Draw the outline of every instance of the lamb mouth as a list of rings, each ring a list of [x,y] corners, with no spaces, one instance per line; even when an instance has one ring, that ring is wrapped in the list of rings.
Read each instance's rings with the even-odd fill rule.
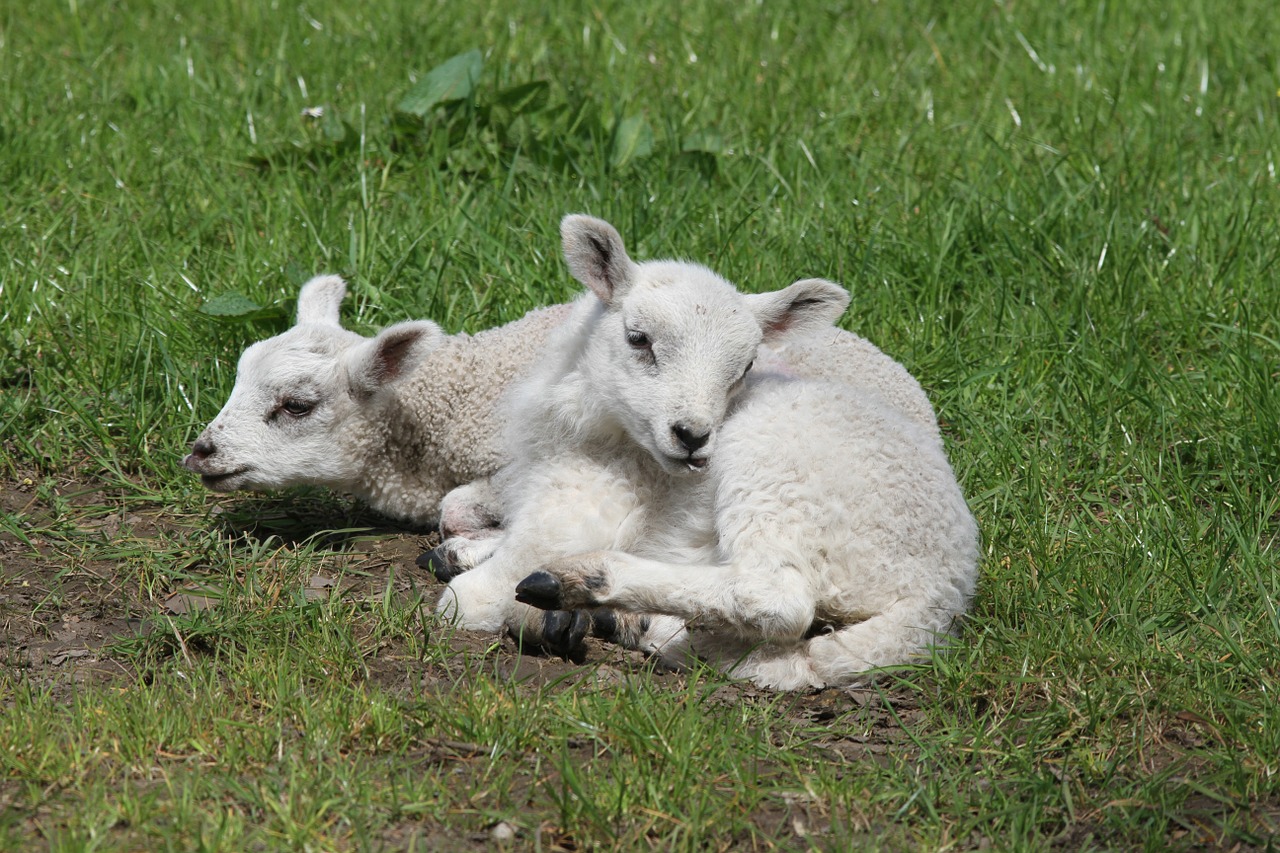
[[[201,482],[203,486],[215,491],[227,491],[234,490],[235,486],[230,484],[235,478],[240,477],[249,471],[248,467],[219,474],[211,474],[207,473],[201,474]]]
[[[668,455],[667,458],[673,465],[695,474],[701,474],[707,469],[709,462],[709,457],[680,456],[672,455]]]

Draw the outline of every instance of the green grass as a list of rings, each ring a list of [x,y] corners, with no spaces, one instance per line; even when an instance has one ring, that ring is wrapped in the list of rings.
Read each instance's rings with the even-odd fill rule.
[[[48,594],[15,610],[22,579],[5,573],[0,615],[53,636],[88,578],[162,628],[114,649],[121,675],[76,685],[0,651],[0,849],[357,849],[482,847],[493,822],[511,821],[523,846],[967,849],[1265,847],[1280,828],[1280,274],[1280,30],[1270,3],[732,3],[528,4],[105,2],[7,3],[0,18],[0,464],[9,510],[0,518],[0,562],[40,572]],[[821,275],[845,282],[854,296],[846,324],[904,362],[931,393],[984,538],[981,589],[957,650],[823,719],[801,700],[729,693],[714,673],[660,679],[639,668],[578,686],[517,683],[494,650],[457,653],[430,614],[432,585],[393,596],[367,538],[317,537],[298,518],[355,527],[350,506],[318,496],[217,501],[243,523],[231,526],[176,461],[228,394],[242,347],[284,327],[300,282],[315,272],[342,272],[353,284],[344,318],[358,330],[427,315],[451,330],[485,328],[576,292],[558,256],[557,221],[577,210],[612,220],[636,257],[679,256],[706,262],[750,291]],[[470,95],[413,117],[396,106],[433,67],[475,48],[484,58]],[[195,615],[164,615],[164,596],[201,577],[224,589],[223,606]],[[308,602],[301,589],[315,571],[375,581],[368,596]],[[214,318],[197,309],[230,292],[268,308],[260,317]],[[243,533],[253,512],[279,512],[285,521]],[[866,739],[884,751],[840,751]]]

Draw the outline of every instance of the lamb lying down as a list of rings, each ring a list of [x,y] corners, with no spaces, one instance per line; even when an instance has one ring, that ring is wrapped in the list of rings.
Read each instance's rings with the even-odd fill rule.
[[[745,295],[704,267],[672,262],[633,263],[612,226],[588,217],[570,216],[561,225],[570,271],[589,288],[512,400],[511,422],[523,425],[513,462],[500,477],[507,527],[491,557],[451,582],[438,606],[465,627],[510,629],[552,646],[582,632],[581,608],[610,608],[605,630],[680,663],[692,652],[764,687],[790,689],[851,683],[868,669],[909,662],[954,628],[974,590],[978,554],[976,525],[957,484],[932,417],[925,424],[867,384],[803,378],[758,368],[760,344],[780,345],[830,328],[849,302],[844,289],[823,280],[804,280],[771,294]],[[527,605],[553,611],[545,617]]]
[[[338,311],[346,286],[336,275],[311,279],[300,291],[296,325],[286,332],[248,347],[239,361],[235,386],[223,409],[198,438],[182,465],[200,475],[204,486],[217,491],[277,489],[297,485],[319,485],[354,494],[382,513],[421,526],[435,525],[442,497],[457,486],[479,481],[454,499],[459,521],[452,532],[476,535],[497,522],[486,510],[484,480],[506,460],[498,400],[513,380],[522,374],[568,312],[567,305],[537,310],[512,323],[474,335],[445,335],[433,321],[395,323],[371,339],[341,328]]]

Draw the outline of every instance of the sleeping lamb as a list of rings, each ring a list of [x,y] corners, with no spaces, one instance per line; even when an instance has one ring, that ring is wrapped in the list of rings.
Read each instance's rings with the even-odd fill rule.
[[[296,325],[284,333],[248,347],[239,361],[235,386],[223,409],[197,440],[182,465],[200,475],[204,486],[217,491],[264,490],[300,485],[318,485],[352,493],[378,511],[416,525],[435,525],[442,497],[457,486],[474,482],[467,505],[456,499],[460,518],[451,532],[472,532],[497,523],[486,514],[484,481],[504,460],[498,399],[511,381],[525,371],[552,331],[569,312],[565,305],[536,310],[513,323],[474,335],[445,335],[436,323],[424,320],[396,323],[370,339],[340,327],[339,308],[346,287],[338,276],[321,276],[306,282],[299,296]]]
[[[844,289],[823,280],[803,280],[773,294],[745,295],[704,267],[678,262],[633,263],[615,229],[600,220],[571,215],[561,224],[566,258],[573,274],[589,288],[511,401],[511,422],[522,424],[512,462],[501,474],[506,529],[491,557],[450,583],[438,607],[467,628],[507,628],[545,645],[576,641],[585,627],[580,608],[610,608],[606,623],[634,616],[639,622],[617,635],[680,662],[690,651],[764,687],[790,689],[850,683],[868,669],[908,662],[950,631],[967,606],[976,580],[977,530],[946,457],[935,423],[912,416],[869,385],[800,377],[761,365],[760,344],[780,345],[828,330],[849,302]],[[541,617],[529,604],[554,612]]]

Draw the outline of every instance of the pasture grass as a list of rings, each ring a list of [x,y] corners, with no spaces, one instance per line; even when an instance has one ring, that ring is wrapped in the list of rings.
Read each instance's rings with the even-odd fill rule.
[[[505,821],[528,848],[1100,849],[1271,848],[1280,829],[1280,390],[1279,184],[1280,33],[1270,4],[1015,2],[502,4],[182,2],[107,3],[7,4],[0,15],[0,394],[4,663],[0,678],[0,849],[465,849],[493,844],[488,828]],[[486,328],[577,292],[558,255],[558,218],[577,210],[612,220],[636,256],[700,259],[751,291],[821,275],[846,283],[854,296],[845,324],[905,363],[931,393],[984,539],[980,591],[956,649],[824,711],[823,698],[756,695],[705,671],[681,678],[595,664],[553,680],[523,680],[495,641],[461,643],[429,615],[436,589],[406,562],[384,565],[352,506],[324,495],[212,499],[176,463],[225,398],[242,347],[285,327],[298,286],[314,272],[341,272],[353,285],[343,318],[358,331],[426,315],[452,331]],[[118,674],[81,680],[23,657],[24,636],[52,637],[83,609],[88,580],[138,618],[102,652]],[[433,69],[474,49],[481,63],[464,96],[411,113],[397,109]],[[217,607],[174,615],[165,597],[195,581],[217,586]],[[361,594],[314,600],[305,590],[317,571],[356,583]],[[199,310],[233,294],[253,305],[220,317]],[[256,530],[253,512],[279,516]]]

